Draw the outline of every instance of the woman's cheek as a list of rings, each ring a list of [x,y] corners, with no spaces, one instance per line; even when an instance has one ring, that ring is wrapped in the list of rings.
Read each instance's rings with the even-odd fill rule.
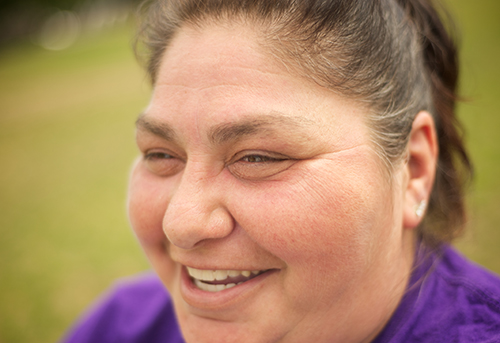
[[[168,241],[163,231],[162,225],[164,214],[168,204],[169,184],[167,179],[163,179],[152,176],[149,172],[136,165],[133,170],[131,177],[129,186],[128,207],[130,221],[137,238],[153,268],[170,291],[173,291],[173,286],[176,282],[175,275],[178,275],[178,267],[172,260],[168,258]]]
[[[265,187],[244,190],[235,204],[238,208],[236,212],[240,214],[237,220],[246,231],[267,250],[289,263],[316,259],[330,262],[334,259],[340,262],[351,263],[362,263],[365,259],[362,254],[366,247],[371,245],[373,239],[382,225],[377,214],[380,200],[372,197],[374,185],[380,184],[369,178],[379,173],[370,174],[370,166],[366,164],[366,158],[349,159],[347,164],[345,157],[342,161],[330,160],[313,162],[294,179],[270,184]]]
[[[148,173],[139,163],[134,168],[130,179],[128,199],[128,212],[132,228],[141,244],[145,248],[152,245],[164,244],[166,238],[162,228],[163,217],[168,204],[168,192],[165,181]]]

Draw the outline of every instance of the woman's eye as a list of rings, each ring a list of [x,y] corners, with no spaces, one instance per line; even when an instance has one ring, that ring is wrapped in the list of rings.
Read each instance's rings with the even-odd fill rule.
[[[228,166],[229,171],[238,178],[252,180],[264,179],[277,174],[289,168],[296,160],[279,155],[275,156],[260,154],[247,154],[242,157],[236,158],[234,162],[230,163]]]
[[[152,152],[144,154],[144,161],[148,169],[153,173],[159,176],[167,176],[174,175],[182,169],[184,162],[178,158],[168,153],[162,152]]]
[[[160,152],[154,152],[146,155],[146,158],[150,160],[157,159],[169,159],[173,158],[173,156],[169,154]]]
[[[248,156],[244,156],[241,160],[245,162],[254,163],[261,163],[265,162],[280,161],[284,159],[278,159],[267,156],[259,155],[246,155]]]

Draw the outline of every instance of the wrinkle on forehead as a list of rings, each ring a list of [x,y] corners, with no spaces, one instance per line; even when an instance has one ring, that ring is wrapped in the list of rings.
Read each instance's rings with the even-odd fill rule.
[[[244,73],[245,69],[264,74],[275,74],[277,69],[284,69],[281,61],[275,61],[258,42],[259,38],[256,29],[245,25],[238,25],[230,28],[218,25],[209,25],[199,29],[186,25],[179,30],[170,44],[166,49],[162,58],[158,74],[158,81],[156,85],[162,84],[169,75],[179,72],[175,66],[182,65],[185,70],[192,71],[203,67],[208,63],[212,66],[210,70],[213,77],[222,74],[230,69],[234,71],[239,69]],[[207,55],[206,48],[210,49],[211,53]],[[210,79],[203,80],[208,82]]]

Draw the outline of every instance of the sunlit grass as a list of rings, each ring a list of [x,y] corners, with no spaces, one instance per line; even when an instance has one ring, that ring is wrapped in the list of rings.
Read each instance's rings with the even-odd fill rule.
[[[0,51],[0,210],[0,342],[54,342],[85,308],[118,277],[128,275],[149,268],[128,226],[125,211],[127,174],[136,153],[133,137],[133,120],[147,103],[149,87],[130,50],[132,32],[129,25],[82,37],[72,48],[58,52],[50,52],[26,43]],[[458,245],[469,257],[500,273],[500,212],[497,208],[500,202],[500,117],[497,113],[500,106],[499,86],[500,70],[500,2],[488,1],[450,0],[462,27],[464,76],[462,80],[463,94],[472,100],[460,106],[459,111],[466,125],[470,149],[476,165],[476,182],[469,200],[472,212],[469,234]]]

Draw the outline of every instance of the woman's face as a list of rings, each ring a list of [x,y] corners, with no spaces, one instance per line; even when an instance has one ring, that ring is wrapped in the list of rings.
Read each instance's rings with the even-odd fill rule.
[[[405,173],[396,169],[391,182],[371,144],[365,120],[368,109],[288,72],[285,66],[272,59],[259,47],[251,29],[208,27],[202,30],[185,28],[180,31],[163,57],[150,105],[137,121],[137,143],[142,154],[134,165],[129,189],[129,210],[132,226],[153,267],[172,295],[178,319],[187,342],[359,342],[373,338],[390,316],[405,289],[408,271],[411,265],[411,240],[402,226],[402,203]]]

